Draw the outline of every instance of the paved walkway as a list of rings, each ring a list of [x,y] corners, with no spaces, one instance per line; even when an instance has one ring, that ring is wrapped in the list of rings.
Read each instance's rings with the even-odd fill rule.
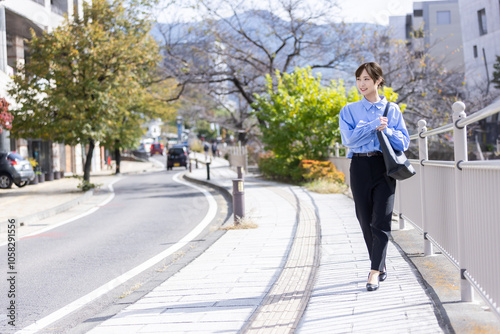
[[[418,281],[410,266],[391,243],[388,254],[388,278],[376,292],[367,292],[365,286],[370,266],[359,226],[353,215],[354,210],[352,200],[342,195],[324,195],[312,194],[299,187],[263,181],[247,176],[245,183],[245,198],[247,218],[259,226],[255,229],[230,230],[194,261],[134,304],[92,330],[91,334],[108,333],[288,333],[294,331],[298,333],[369,333],[375,328],[385,328],[394,333],[443,333],[435,314],[433,304]],[[236,174],[227,167],[219,167],[214,160],[210,173],[211,182],[229,190]],[[203,167],[187,175],[190,179],[206,180],[206,171]]]
[[[380,289],[374,292],[367,292],[365,287],[370,265],[362,234],[357,221],[353,214],[354,208],[352,200],[344,195],[324,195],[312,193],[302,193],[303,197],[311,196],[320,216],[322,235],[322,253],[319,270],[313,293],[297,333],[370,333],[375,328],[392,333],[442,333],[436,316],[433,303],[420,284],[412,269],[393,244],[389,243],[387,258],[388,279],[380,284]]]
[[[428,295],[419,275],[403,256],[394,244],[390,243],[387,258],[388,278],[376,292],[367,292],[365,286],[370,266],[362,235],[354,215],[354,206],[351,199],[342,195],[324,195],[312,193],[300,187],[266,181],[251,175],[245,175],[246,223],[254,223],[258,228],[229,230],[200,256],[136,302],[94,328],[88,333],[364,333],[370,333],[375,330],[391,333],[434,333],[451,332],[447,321],[441,318],[437,307]],[[69,209],[48,219],[41,219],[37,213],[65,206],[78,206],[80,211],[96,207],[112,193],[105,188],[120,178],[110,174],[93,177],[92,182],[103,183],[102,191],[86,194],[73,192],[77,184],[72,180],[59,180],[36,186],[10,190],[2,194],[2,216],[31,217],[20,230],[21,234],[34,233],[73,214]],[[214,159],[211,164],[210,183],[230,192],[236,175],[223,159]],[[122,170],[129,173],[164,169],[149,163],[124,162]],[[201,166],[185,176],[198,182],[207,182],[206,167]],[[75,199],[83,199],[79,205],[75,204]],[[8,206],[3,205],[5,200],[10,201]]]

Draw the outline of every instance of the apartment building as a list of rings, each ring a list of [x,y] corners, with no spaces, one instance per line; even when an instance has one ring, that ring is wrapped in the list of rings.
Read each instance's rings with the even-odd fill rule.
[[[479,92],[483,94],[491,92],[494,88],[491,82],[493,75],[493,66],[496,61],[496,56],[500,56],[500,0],[459,0],[459,5],[461,18],[465,67],[466,83],[468,90],[472,94]]]
[[[63,22],[64,14],[72,15],[82,12],[82,0],[4,0],[0,2],[0,94],[5,95],[5,83],[9,80],[8,76],[13,74],[18,63],[23,61],[29,55],[29,51],[24,44],[24,39],[30,39],[32,30],[39,35],[46,31],[50,31]]]
[[[29,49],[24,41],[31,39],[31,30],[40,35],[45,31],[50,31],[62,23],[66,14],[70,18],[76,15],[83,15],[83,2],[88,0],[0,0],[0,96],[5,97],[9,103],[13,103],[7,93],[7,88],[11,81],[10,76],[16,72],[17,65],[24,62],[29,56]],[[4,130],[0,135],[0,150],[11,151],[16,151],[25,157],[32,157],[36,159],[41,167],[42,171],[49,173],[53,171],[65,171],[69,173],[81,173],[83,169],[83,154],[85,149],[81,145],[70,147],[63,144],[29,138],[25,139],[14,139],[9,137],[9,131]],[[102,165],[103,150],[96,149],[92,169],[99,170]]]
[[[462,21],[462,27],[465,67],[466,87],[471,98],[478,98],[489,102],[489,98],[500,95],[500,91],[496,89],[491,81],[493,79],[494,65],[496,61],[496,57],[500,55],[500,0],[459,0],[459,4]],[[478,136],[478,141],[491,147],[495,146],[497,150],[500,145],[500,116],[497,114],[486,119],[482,125],[482,129]]]
[[[409,48],[413,51],[416,57],[421,57],[424,53],[428,53],[438,61],[442,63],[445,68],[455,71],[464,72],[464,62],[462,46],[462,38],[460,16],[458,0],[450,0],[446,1],[437,1],[413,2],[413,12],[404,16],[395,16],[389,18],[389,23],[392,29],[394,38],[406,40]]]

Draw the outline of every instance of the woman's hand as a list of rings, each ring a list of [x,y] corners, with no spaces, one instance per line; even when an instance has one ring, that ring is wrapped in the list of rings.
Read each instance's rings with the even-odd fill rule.
[[[381,124],[375,129],[378,131],[384,131],[387,127],[388,122],[388,118],[386,117],[381,116],[380,118]]]

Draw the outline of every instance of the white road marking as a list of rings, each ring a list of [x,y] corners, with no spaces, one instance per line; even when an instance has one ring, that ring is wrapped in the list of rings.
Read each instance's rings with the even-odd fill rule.
[[[217,205],[215,200],[209,192],[199,187],[179,179],[181,172],[173,176],[174,181],[191,187],[199,191],[208,199],[209,209],[206,215],[203,219],[194,229],[178,242],[162,252],[138,266],[118,277],[112,280],[91,292],[60,309],[15,333],[34,333],[61,319],[71,313],[100,297],[147,269],[151,267],[186,245],[201,233],[215,217],[217,210]]]
[[[100,208],[108,203],[113,199],[115,195],[113,187],[113,184],[123,179],[122,178],[115,180],[108,185],[108,188],[111,193],[106,199],[97,206],[83,213],[61,222],[53,224],[44,228],[25,235],[18,236],[18,240],[22,240],[23,238],[30,237],[40,234],[45,233],[53,229],[64,225],[86,216],[92,214]],[[2,243],[0,243],[0,247],[6,245],[7,241]]]

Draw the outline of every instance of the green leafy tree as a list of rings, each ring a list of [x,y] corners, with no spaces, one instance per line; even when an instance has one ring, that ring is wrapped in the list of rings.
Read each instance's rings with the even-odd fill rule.
[[[265,123],[261,126],[262,140],[266,149],[272,151],[276,165],[276,171],[279,176],[286,178],[290,176],[303,159],[318,160],[326,160],[328,156],[328,149],[334,140],[340,138],[340,133],[338,123],[338,115],[340,110],[348,101],[343,83],[333,81],[329,87],[321,86],[321,76],[314,77],[310,68],[296,68],[292,74],[276,72],[275,76],[276,84],[275,86],[270,75],[266,76],[267,84],[267,94],[255,95],[256,101],[252,106],[256,111],[257,117]]]
[[[256,95],[256,102],[252,105],[258,117],[264,121],[264,125],[261,126],[262,140],[267,150],[271,151],[272,155],[266,159],[264,168],[272,169],[275,175],[282,178],[290,178],[298,180],[300,176],[299,162],[303,160],[327,160],[329,147],[335,142],[340,142],[339,112],[347,103],[356,101],[362,98],[354,87],[347,93],[342,81],[332,81],[328,87],[321,85],[321,75],[315,77],[312,73],[311,68],[296,68],[294,72],[290,74],[277,72],[275,76],[277,83],[273,84],[271,76],[267,76],[267,94]],[[398,95],[389,88],[384,88],[380,93],[386,96],[389,101],[395,101]]]
[[[256,123],[262,123],[261,119],[255,119],[254,114],[249,107],[255,101],[254,96],[265,92],[264,80],[266,75],[273,77],[277,70],[283,73],[289,73],[296,67],[310,66],[314,69],[325,69],[325,74],[347,70],[351,71],[352,64],[360,50],[364,49],[363,31],[356,25],[340,23],[337,0],[316,0],[313,5],[309,0],[249,1],[219,0],[194,0],[192,1],[172,1],[178,6],[189,7],[193,14],[193,22],[187,24],[167,6],[165,10],[170,23],[158,26],[163,42],[163,49],[166,55],[163,64],[165,75],[175,77],[181,86],[198,85],[208,85],[211,96],[216,97],[215,101],[227,107],[230,113],[221,116],[220,123],[238,134],[238,140],[244,143],[258,135]],[[233,100],[238,99],[236,104],[226,103],[228,95]]]
[[[39,138],[61,142],[71,145],[83,143],[88,145],[84,170],[84,181],[89,182],[92,156],[96,141],[111,143],[129,136],[134,137],[138,134],[138,101],[142,101],[146,93],[145,87],[151,83],[151,78],[159,61],[159,53],[157,45],[150,35],[151,23],[149,16],[154,0],[94,0],[91,5],[84,2],[83,16],[66,21],[52,32],[46,33],[39,37],[32,33],[32,40],[28,42],[30,57],[24,66],[18,69],[13,86],[9,91],[20,107],[12,111],[15,118],[12,131],[13,136]]]
[[[296,159],[303,159],[324,160],[327,156],[327,151],[333,140],[340,137],[338,126],[338,114],[340,110],[347,102],[345,90],[342,83],[332,82],[331,87],[322,87],[321,82],[321,76],[314,77],[310,68],[297,69],[290,74],[277,72],[275,76],[277,81],[276,87],[273,87],[271,76],[267,76],[267,94],[256,96],[256,101],[253,105],[259,118],[265,121],[265,125],[261,127],[264,144],[278,156],[289,157]]]
[[[174,120],[176,112],[175,105],[163,101],[161,97],[169,95],[174,88],[171,82],[164,81],[154,83],[146,89],[139,89],[130,101],[124,105],[120,113],[120,119],[116,122],[109,122],[109,129],[100,144],[109,149],[114,150],[116,162],[116,173],[120,173],[121,150],[136,147],[138,139],[145,133],[145,127],[142,126],[146,118],[157,118]]]

